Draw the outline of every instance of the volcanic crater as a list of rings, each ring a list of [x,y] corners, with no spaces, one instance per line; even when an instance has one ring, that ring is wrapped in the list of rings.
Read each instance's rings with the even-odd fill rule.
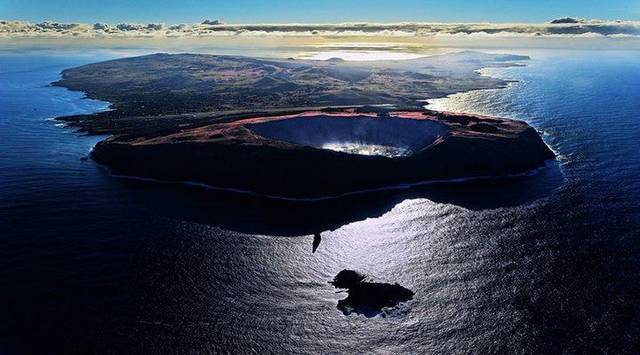
[[[263,137],[298,145],[331,150],[353,154],[393,157],[408,156],[431,144],[437,139],[447,134],[449,130],[446,126],[436,121],[426,120],[401,119],[384,116],[380,117],[368,115],[356,115],[351,117],[323,115],[296,117],[283,120],[275,120],[246,125],[251,131]]]
[[[436,112],[422,109],[359,108],[340,108],[261,115],[202,126],[152,138],[116,136],[99,143],[93,150],[92,157],[119,174],[154,178],[173,181],[189,181],[281,198],[308,199],[335,197],[353,193],[421,183],[428,181],[491,176],[502,176],[526,172],[544,165],[544,161],[555,157],[535,130],[522,121],[471,115]]]

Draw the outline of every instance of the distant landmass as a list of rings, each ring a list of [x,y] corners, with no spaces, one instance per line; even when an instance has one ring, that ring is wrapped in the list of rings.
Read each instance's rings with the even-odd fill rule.
[[[114,110],[91,115],[83,115],[59,118],[71,125],[92,133],[121,133],[140,132],[142,120],[148,130],[171,128],[191,123],[210,122],[211,118],[227,114],[296,108],[390,104],[411,107],[423,107],[423,100],[471,90],[506,87],[507,81],[478,74],[477,70],[484,67],[517,65],[513,61],[525,61],[529,57],[473,52],[460,52],[409,60],[358,62],[339,60],[328,61],[259,59],[246,57],[191,54],[158,54],[107,61],[64,70],[61,80],[53,84],[86,92],[88,97],[110,102]]]

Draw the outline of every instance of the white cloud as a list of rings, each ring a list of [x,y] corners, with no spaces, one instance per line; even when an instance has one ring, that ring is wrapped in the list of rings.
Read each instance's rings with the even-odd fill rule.
[[[53,37],[112,38],[179,37],[272,36],[284,37],[288,36],[311,37],[316,36],[323,37],[375,36],[392,37],[431,37],[435,36],[472,37],[603,37],[619,38],[640,37],[640,22],[632,21],[608,21],[561,18],[542,24],[451,23],[403,23],[389,24],[367,23],[322,24],[223,24],[216,20],[208,20],[199,24],[189,24],[168,25],[157,23],[144,24],[124,23],[114,25],[98,23],[92,25],[86,24],[46,22],[36,24],[20,21],[0,21],[0,38],[37,37]]]

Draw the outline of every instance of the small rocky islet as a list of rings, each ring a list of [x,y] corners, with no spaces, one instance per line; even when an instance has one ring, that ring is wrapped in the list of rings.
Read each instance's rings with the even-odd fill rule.
[[[339,272],[330,283],[336,288],[341,289],[346,289],[348,296],[338,302],[337,308],[346,315],[353,313],[360,314],[370,317],[380,314],[384,308],[394,307],[401,303],[413,299],[414,292],[396,283],[392,284],[372,282],[365,281],[368,277],[353,270],[346,269]]]

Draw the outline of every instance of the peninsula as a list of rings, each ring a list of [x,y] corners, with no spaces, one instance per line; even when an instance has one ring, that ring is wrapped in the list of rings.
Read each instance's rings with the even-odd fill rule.
[[[534,129],[522,121],[465,114],[435,112],[423,109],[424,100],[466,90],[505,87],[506,81],[477,74],[480,67],[510,65],[527,57],[462,52],[413,60],[374,62],[279,60],[190,54],[174,55],[162,54],[109,61],[66,70],[57,85],[86,92],[89,97],[112,102],[113,110],[95,114],[59,118],[70,125],[91,133],[109,133],[111,137],[96,145],[92,153],[94,160],[109,167],[117,174],[180,182],[196,182],[216,187],[282,198],[317,199],[428,181],[516,174],[534,169],[555,157]]]

